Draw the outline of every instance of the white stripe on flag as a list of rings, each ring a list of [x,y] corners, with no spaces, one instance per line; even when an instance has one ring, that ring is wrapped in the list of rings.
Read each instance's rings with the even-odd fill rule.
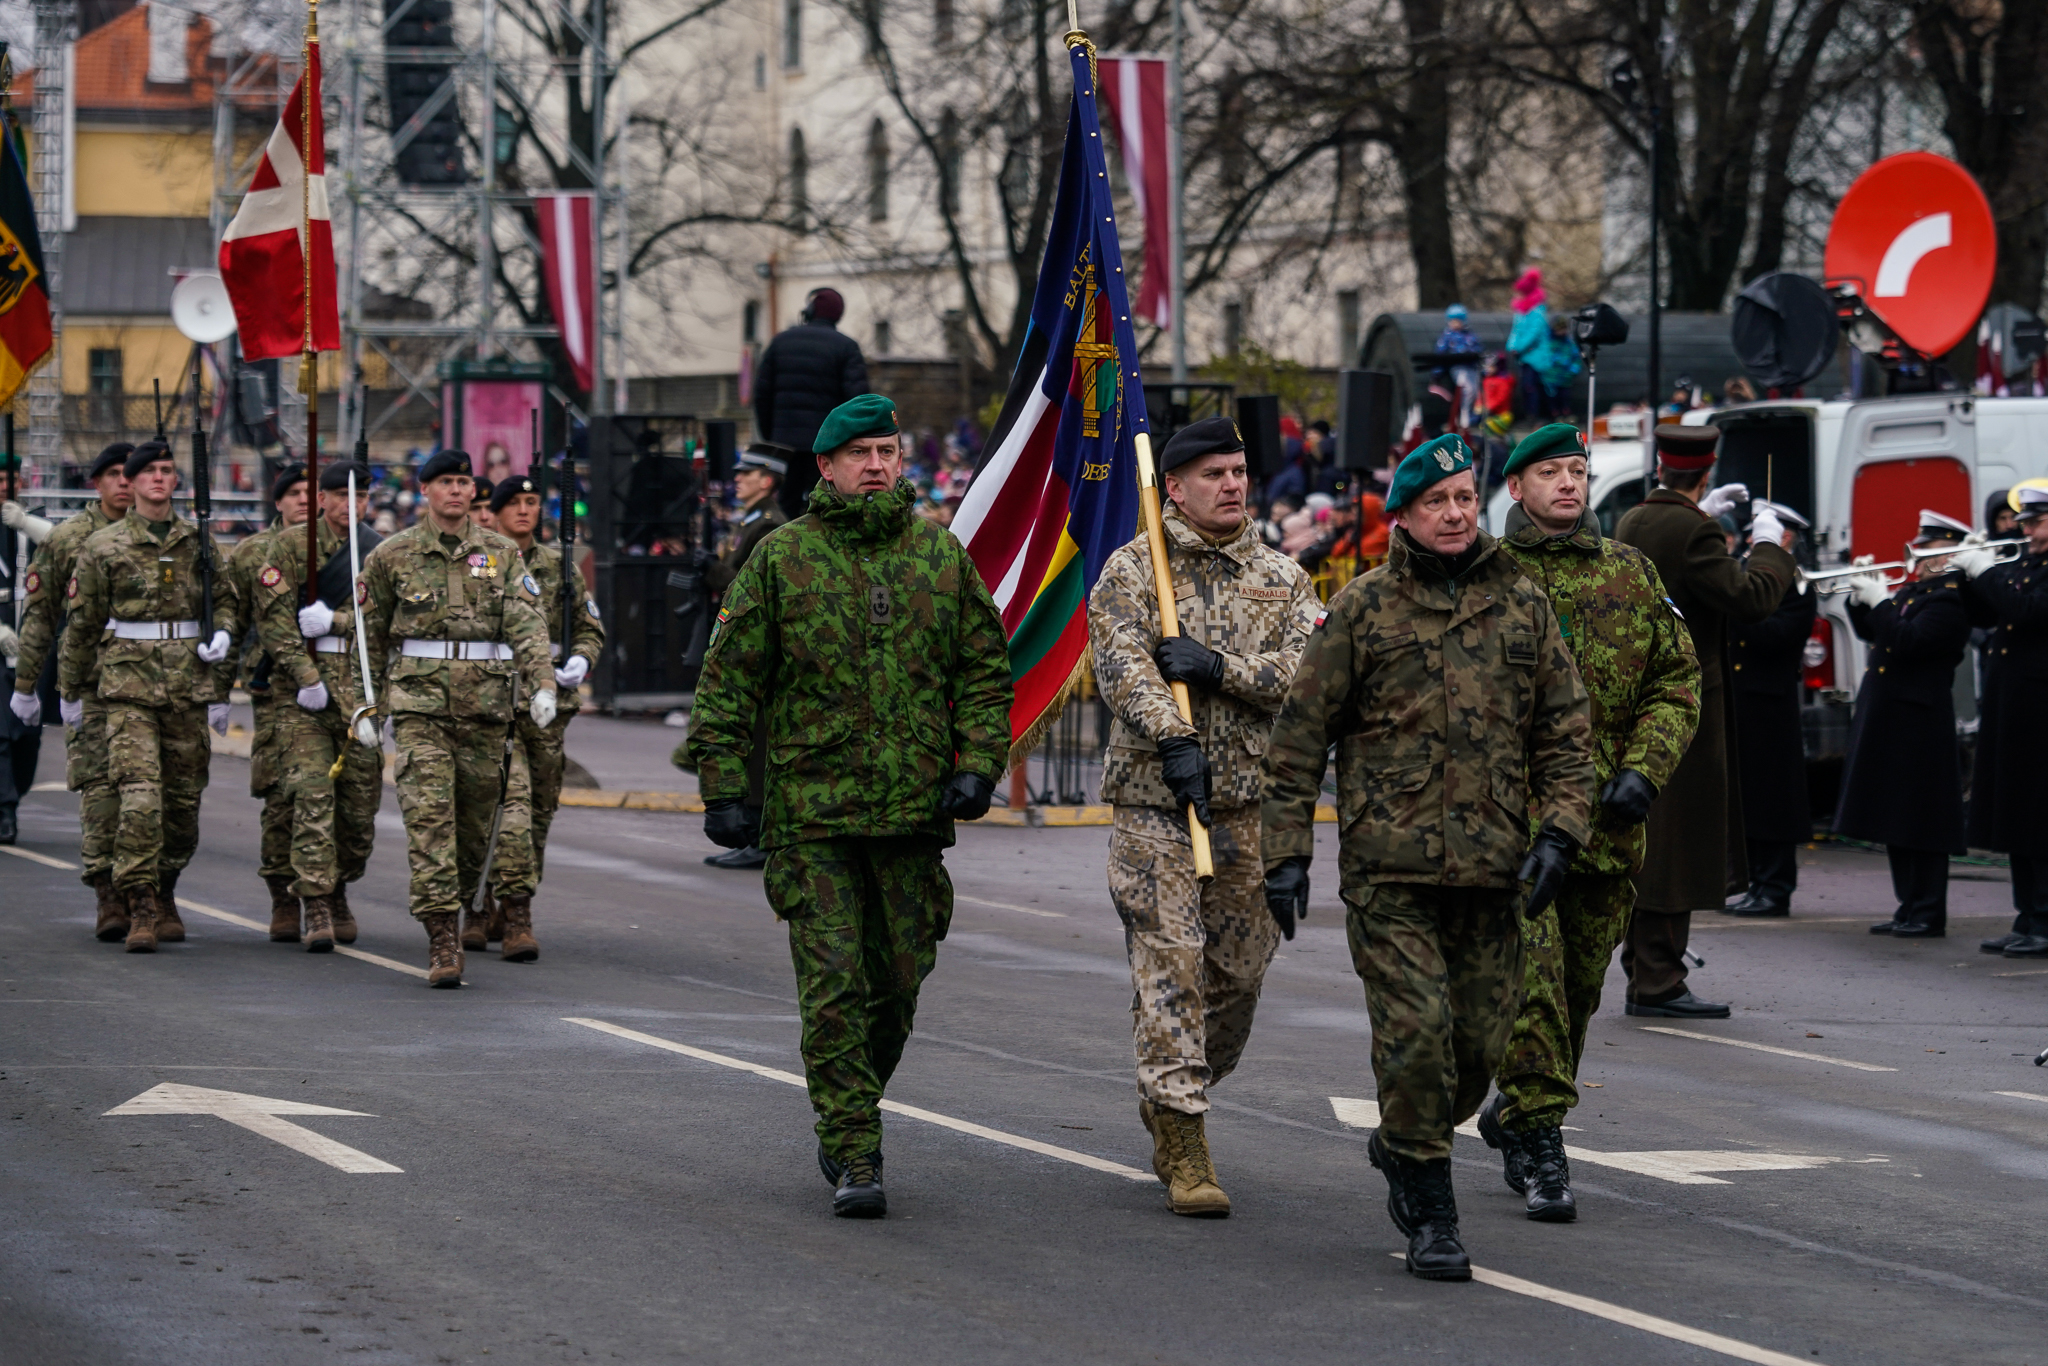
[[[1127,177],[1143,218],[1149,223],[1151,215],[1164,206],[1154,206],[1146,202],[1145,157],[1142,116],[1142,96],[1140,84],[1140,62],[1134,58],[1116,62],[1120,96],[1116,103],[1120,126],[1120,138]]]
[[[559,319],[565,350],[580,364],[587,360],[587,341],[583,333],[582,273],[587,264],[580,255],[582,245],[576,228],[573,196],[562,195],[554,197],[555,235],[558,252],[561,258],[560,281],[564,317]]]
[[[1024,508],[1026,516],[1034,516],[1045,485],[1028,490],[1012,487],[1020,457],[1051,404],[1045,393],[1045,373],[1043,369],[1035,380],[1025,406],[1010,429],[1005,444],[994,453],[970,485],[953,523],[954,534],[971,549],[975,536],[1000,500],[1012,508]],[[1028,550],[1028,542],[1021,546],[993,594],[1000,610],[1005,609],[1014,594]]]

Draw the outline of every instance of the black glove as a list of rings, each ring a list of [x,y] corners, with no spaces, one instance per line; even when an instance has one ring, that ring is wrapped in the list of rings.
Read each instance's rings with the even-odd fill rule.
[[[1311,861],[1308,856],[1293,856],[1283,860],[1267,871],[1264,886],[1268,908],[1285,938],[1290,941],[1294,938],[1297,919],[1306,919],[1309,891],[1308,869]]]
[[[1657,794],[1655,787],[1638,771],[1628,769],[1619,773],[1602,788],[1598,800],[1603,824],[1613,830],[1623,830],[1643,823]]]
[[[941,797],[942,810],[947,817],[957,821],[976,820],[986,815],[990,808],[994,787],[991,781],[979,774],[970,772],[958,772],[953,775]]]
[[[1167,636],[1152,650],[1152,662],[1158,665],[1160,676],[1170,683],[1184,683],[1193,688],[1206,688],[1211,692],[1221,691],[1223,684],[1223,656],[1196,640],[1190,640],[1185,636]]]
[[[1197,740],[1191,737],[1177,736],[1160,741],[1157,746],[1160,757],[1163,781],[1182,809],[1192,804],[1200,824],[1206,827],[1212,824],[1209,807],[1213,784],[1211,767]]]
[[[1523,919],[1533,919],[1554,901],[1578,847],[1571,837],[1556,829],[1546,825],[1538,833],[1518,873],[1519,880],[1531,883],[1531,890],[1522,911]]]
[[[737,849],[755,846],[760,835],[761,813],[759,808],[744,805],[739,799],[724,799],[706,803],[704,832],[707,838],[723,848]]]

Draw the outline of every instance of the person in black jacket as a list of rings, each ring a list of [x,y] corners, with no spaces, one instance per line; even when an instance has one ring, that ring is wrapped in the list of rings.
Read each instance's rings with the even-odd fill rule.
[[[758,438],[808,453],[826,415],[844,402],[870,391],[867,367],[858,343],[836,329],[846,307],[839,292],[824,287],[809,294],[800,323],[779,333],[766,348],[755,374],[753,396]],[[815,462],[807,458],[792,463],[778,496],[786,515],[794,519],[804,513],[809,491],[818,478]]]
[[[1965,852],[1961,767],[1952,689],[1969,640],[1970,623],[1962,592],[1963,579],[1945,558],[1922,560],[1914,577],[1890,597],[1881,573],[1851,579],[1848,613],[1853,630],[1872,647],[1856,701],[1834,828],[1837,835],[1885,845],[1898,906],[1892,919],[1872,926],[1870,932],[1900,939],[1931,939],[1945,936],[1949,858]],[[1922,510],[1916,548],[1959,545],[1970,528],[1937,512]]]

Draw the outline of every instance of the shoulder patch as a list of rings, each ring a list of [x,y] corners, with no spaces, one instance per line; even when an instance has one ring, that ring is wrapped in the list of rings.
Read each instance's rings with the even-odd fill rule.
[[[39,591],[42,583],[41,577],[38,571],[32,568],[27,571],[24,580],[24,587],[27,593],[33,594]]]
[[[358,605],[367,605],[369,598],[369,593],[367,581],[359,578],[357,585],[356,600]]]
[[[276,588],[281,584],[283,576],[280,570],[274,566],[266,566],[258,576],[259,583],[266,588]]]
[[[74,574],[68,582],[66,597],[75,599],[79,593],[79,589],[77,577]]]
[[[1329,610],[1326,606],[1319,609],[1310,630],[1318,630],[1323,626],[1330,616]]]
[[[530,574],[522,575],[522,585],[527,593],[537,598],[540,594],[540,588],[534,577]]]
[[[593,599],[586,599],[586,608],[590,617],[594,620],[601,620],[600,614],[598,606]]]
[[[1685,620],[1681,611],[1677,608],[1675,603],[1670,597],[1666,596],[1663,600],[1665,604],[1681,621]]]

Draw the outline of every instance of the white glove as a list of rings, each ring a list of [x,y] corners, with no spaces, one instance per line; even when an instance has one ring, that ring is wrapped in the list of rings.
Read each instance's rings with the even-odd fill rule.
[[[1707,493],[1699,502],[1699,509],[1709,517],[1716,518],[1730,511],[1739,503],[1749,501],[1749,494],[1746,486],[1740,483],[1731,483],[1718,486]]]
[[[9,709],[24,727],[33,729],[41,724],[42,710],[40,698],[34,693],[21,693],[17,691],[10,694]]]
[[[215,733],[224,736],[227,732],[229,724],[229,704],[224,702],[208,703],[207,708],[208,725]]]
[[[231,645],[231,637],[226,630],[216,630],[211,640],[205,645],[198,648],[197,653],[200,660],[209,664],[217,664],[226,658]]]
[[[1888,586],[1882,574],[1873,573],[1854,576],[1850,581],[1849,588],[1851,600],[1866,607],[1873,608],[1885,601],[1888,596]]]
[[[1785,534],[1785,527],[1775,512],[1767,507],[1759,507],[1752,519],[1750,534],[1752,546],[1768,543],[1776,545],[1782,542]]]
[[[530,715],[535,725],[542,728],[548,727],[557,716],[556,694],[551,691],[542,691],[534,694],[530,702]]]
[[[330,696],[324,682],[317,681],[313,684],[299,689],[296,694],[296,702],[301,708],[310,712],[324,711],[329,706]]]
[[[83,714],[83,701],[64,700],[60,698],[60,715],[63,725],[67,728],[75,730],[82,724]]]
[[[1988,530],[1980,528],[1969,532],[1962,540],[1962,545],[1973,545],[1985,543],[1990,539]]]
[[[382,746],[375,714],[366,712],[356,720],[353,732],[356,741],[366,749],[377,750]]]
[[[1968,547],[1956,553],[1950,560],[1951,567],[1962,570],[1969,579],[1974,579],[1998,562],[1994,551],[1979,545]]]
[[[300,609],[297,618],[302,635],[307,638],[315,638],[331,634],[335,615],[334,611],[323,602],[316,599],[313,603]]]
[[[582,682],[589,672],[589,662],[586,657],[579,655],[571,655],[560,668],[554,670],[556,681],[561,687],[574,688]]]
[[[26,512],[19,503],[12,501],[0,502],[0,523],[25,535],[32,543],[39,544],[48,538],[55,526],[53,522]]]

